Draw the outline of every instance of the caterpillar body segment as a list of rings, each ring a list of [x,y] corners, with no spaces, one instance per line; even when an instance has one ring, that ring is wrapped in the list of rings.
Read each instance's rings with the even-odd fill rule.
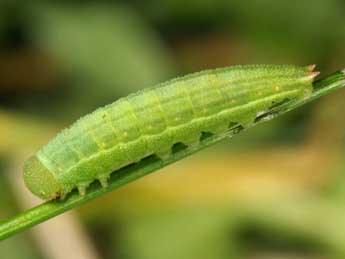
[[[81,195],[85,194],[90,183],[98,179],[104,188],[111,173],[129,164],[137,162],[150,155],[155,154],[162,159],[168,159],[171,154],[171,149],[174,144],[180,142],[192,148],[197,147],[203,132],[207,132],[218,135],[223,135],[229,130],[229,126],[237,123],[245,127],[253,123],[256,117],[266,111],[273,105],[282,101],[303,98],[309,95],[312,91],[312,81],[319,72],[313,72],[315,66],[306,67],[267,65],[247,65],[206,71],[175,79],[146,90],[130,95],[81,118],[68,128],[64,130],[33,156],[26,161],[24,168],[24,180],[29,189],[36,195],[46,200],[62,198],[77,187]]]

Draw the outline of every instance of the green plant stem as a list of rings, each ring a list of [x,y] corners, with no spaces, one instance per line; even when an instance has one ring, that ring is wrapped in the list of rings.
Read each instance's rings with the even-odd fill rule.
[[[72,192],[65,200],[52,201],[46,202],[0,223],[0,240],[4,239],[67,211],[80,206],[88,201],[148,174],[205,148],[215,143],[224,138],[232,136],[240,132],[243,128],[239,125],[235,125],[227,135],[221,136],[211,136],[202,140],[199,147],[192,149],[188,149],[176,148],[169,160],[164,161],[160,160],[154,156],[149,157],[135,164],[122,169],[112,174],[107,188],[102,188],[97,181],[89,187],[85,196],[80,196],[77,191]],[[312,95],[305,99],[296,101],[290,101],[272,109],[258,118],[252,126],[254,126],[262,122],[270,120],[279,115],[283,114],[304,104],[329,93],[337,89],[345,86],[345,69],[330,75],[314,83],[314,89]]]

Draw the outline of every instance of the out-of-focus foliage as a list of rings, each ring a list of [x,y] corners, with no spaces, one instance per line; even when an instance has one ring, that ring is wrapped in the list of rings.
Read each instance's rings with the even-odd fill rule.
[[[50,60],[41,59],[41,69],[45,69],[48,65],[53,66],[48,72],[60,74],[53,77],[50,90],[36,95],[26,95],[25,99],[17,98],[15,106],[58,117],[65,113],[65,118],[75,118],[100,106],[111,102],[134,91],[147,87],[173,76],[173,63],[167,50],[152,29],[138,16],[130,8],[116,5],[96,4],[81,6],[77,4],[49,4],[37,3],[30,6],[15,6],[10,8],[17,16],[26,10],[30,15],[25,14],[20,20],[25,26],[26,32],[14,32],[19,37],[28,37],[31,45],[22,47],[36,49],[37,54],[48,55]],[[43,104],[48,108],[43,110],[40,108]]]
[[[9,155],[18,153],[18,151],[36,148],[43,144],[56,133],[57,130],[50,126],[48,122],[44,120],[30,116],[30,117],[23,114],[13,112],[5,111],[0,111],[0,124],[2,125],[0,128],[0,154],[5,154]]]
[[[2,258],[11,258],[16,259],[27,258],[29,259],[40,258],[39,253],[35,248],[32,241],[27,234],[21,234],[5,242],[0,242],[0,250]],[[16,208],[14,199],[10,195],[12,191],[9,187],[4,176],[7,167],[4,159],[0,156],[0,207],[1,205],[0,214],[0,221],[18,212],[17,208]]]
[[[145,2],[137,1],[137,5],[156,23],[162,26],[171,26],[176,33],[188,31],[194,28],[202,34],[206,31],[226,32],[232,37],[241,38],[249,50],[257,50],[253,53],[255,59],[266,62],[283,60],[297,63],[310,62],[310,56],[313,62],[330,62],[336,51],[344,52],[341,47],[345,41],[344,14],[344,2],[340,0],[318,1],[301,0],[293,4],[287,0],[280,1],[266,0],[248,3],[240,0],[230,1],[190,1],[186,3],[180,0],[176,1],[172,0],[164,2],[154,0]],[[238,62],[247,62],[248,60],[241,60]],[[200,28],[203,24],[206,28]],[[253,56],[249,56],[252,61]]]
[[[209,259],[237,258],[237,242],[228,242],[232,239],[231,227],[231,218],[227,217],[226,213],[219,213],[217,209],[204,207],[203,209],[169,210],[165,211],[163,210],[158,213],[149,213],[144,217],[137,219],[132,218],[124,223],[124,235],[120,241],[124,256],[128,258],[134,258],[153,259],[158,258]],[[151,234],[147,239],[147,233]],[[155,245],[160,242],[160,246]],[[207,214],[208,209],[210,210]]]
[[[37,252],[32,245],[33,242],[31,241],[27,238],[23,238],[23,236],[18,236],[6,242],[2,242],[0,245],[0,250],[3,257],[3,258],[20,259],[24,258],[31,259],[35,259],[44,258],[37,254]]]
[[[1,210],[0,212],[0,216],[2,219],[8,217],[10,213],[10,211],[6,209],[11,207],[10,202],[11,204],[11,198],[7,195],[9,191],[6,185],[6,183],[4,177],[4,172],[6,169],[5,157],[1,156],[0,159],[0,176],[2,180],[0,183],[0,202],[2,207],[6,208],[5,210]]]
[[[243,63],[291,63],[305,65],[316,63],[323,73],[345,67],[345,5],[343,0],[302,0],[297,2],[266,0],[251,2],[236,0],[230,1],[182,0],[114,1],[17,1],[3,0],[0,4],[0,151],[3,163],[10,164],[13,158],[36,149],[59,129],[83,114],[129,93],[175,76],[214,67]],[[343,204],[344,198],[344,123],[342,119],[344,90],[304,108],[239,135],[228,143],[216,147],[188,162],[182,162],[172,169],[168,169],[95,201],[79,210],[80,220],[84,223],[102,258],[140,259],[171,258],[205,259],[212,258],[311,258],[344,258]],[[42,248],[34,246],[30,238],[19,235],[0,244],[1,258],[38,258]],[[0,219],[16,213],[17,209],[4,173],[13,174],[4,166],[0,174]]]
[[[49,51],[58,61],[62,68],[73,78],[71,83],[74,90],[73,98],[78,99],[88,97],[89,101],[98,106],[102,103],[108,103],[119,97],[152,85],[171,76],[171,62],[169,56],[155,34],[145,23],[142,19],[129,9],[122,6],[99,4],[79,5],[61,5],[39,7],[36,27],[35,40],[39,46]],[[87,91],[87,95],[80,95],[81,91]]]

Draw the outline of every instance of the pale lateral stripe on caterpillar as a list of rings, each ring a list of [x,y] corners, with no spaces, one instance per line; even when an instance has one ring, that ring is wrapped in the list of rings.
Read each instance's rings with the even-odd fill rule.
[[[127,165],[138,161],[154,153],[162,159],[169,158],[172,146],[180,141],[188,146],[197,146],[203,131],[221,135],[227,132],[230,124],[237,123],[245,127],[253,122],[258,115],[267,110],[274,104],[287,100],[304,98],[312,92],[312,81],[319,73],[313,71],[316,66],[299,67],[288,65],[246,65],[205,71],[172,80],[121,99],[90,114],[80,119],[68,128],[64,130],[33,156],[27,160],[24,166],[24,179],[27,186],[35,195],[48,200],[64,197],[76,187],[82,196],[91,182],[99,180],[104,187],[111,173]]]

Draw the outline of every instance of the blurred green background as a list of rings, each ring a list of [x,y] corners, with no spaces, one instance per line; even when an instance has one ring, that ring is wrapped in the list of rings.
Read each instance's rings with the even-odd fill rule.
[[[257,1],[159,0],[95,1],[47,1],[1,0],[0,5],[0,221],[40,202],[22,186],[22,162],[59,131],[82,115],[130,93],[171,78],[204,69],[239,64],[260,63],[293,64],[300,65],[317,64],[323,75],[345,67],[345,0]],[[0,258],[36,258],[197,259],[300,259],[345,258],[345,167],[343,155],[345,150],[345,119],[342,113],[345,107],[345,91],[342,90],[277,119],[253,129],[118,190],[99,198],[80,208],[0,243]]]

